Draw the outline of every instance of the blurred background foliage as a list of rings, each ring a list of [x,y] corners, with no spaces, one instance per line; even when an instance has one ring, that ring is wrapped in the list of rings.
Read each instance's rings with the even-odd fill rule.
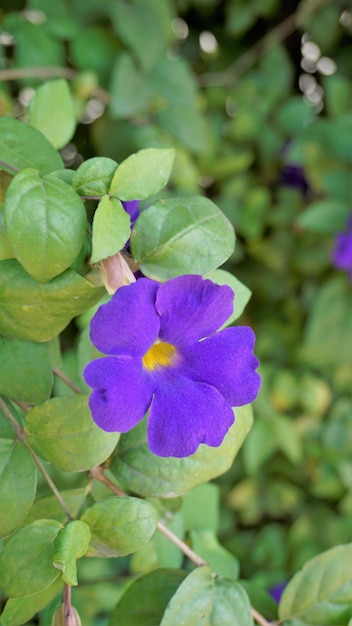
[[[239,560],[241,578],[250,579],[266,590],[289,579],[306,560],[335,545],[351,541],[352,513],[351,344],[350,285],[347,275],[332,267],[331,256],[335,235],[345,227],[351,208],[351,51],[352,5],[344,0],[306,0],[287,2],[276,0],[53,0],[0,0],[0,114],[29,119],[33,91],[54,77],[67,79],[74,102],[77,127],[70,129],[61,153],[68,168],[76,168],[90,156],[105,156],[120,161],[136,150],[149,147],[175,147],[176,159],[170,186],[162,195],[202,194],[214,200],[233,223],[238,238],[234,255],[224,266],[252,290],[252,298],[239,322],[251,324],[256,333],[263,385],[256,403],[254,426],[233,468],[210,486],[206,497],[209,525],[191,538],[209,546],[203,532],[215,532],[230,556],[229,569]],[[116,580],[122,579],[130,567],[135,574],[166,563],[178,567],[179,554],[172,545],[152,545],[135,556],[114,561],[82,559],[79,563],[82,584],[73,594],[84,624],[107,624],[105,616],[116,602]],[[77,342],[78,327],[71,325],[65,336],[65,370],[78,381]],[[80,489],[83,475],[57,473],[56,482],[65,489]],[[197,520],[190,515],[189,533],[197,532]]]

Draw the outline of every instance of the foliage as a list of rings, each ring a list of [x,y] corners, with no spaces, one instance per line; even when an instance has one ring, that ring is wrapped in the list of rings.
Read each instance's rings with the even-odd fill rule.
[[[171,626],[202,623],[214,626],[279,623],[288,626],[352,626],[351,547],[352,488],[351,391],[352,383],[350,293],[349,276],[331,265],[335,235],[345,229],[351,209],[350,184],[351,10],[346,0],[282,3],[275,0],[90,0],[82,1],[3,0],[0,10],[0,533],[1,626],[77,624],[88,626]],[[132,270],[160,282],[185,274],[200,274],[235,290],[235,310],[228,323],[250,325],[256,333],[262,385],[255,405],[236,408],[236,422],[218,449],[202,445],[193,456],[181,459],[156,457],[147,447],[145,419],[128,433],[106,433],[93,424],[87,403],[89,390],[81,375],[86,364],[99,355],[89,339],[89,322],[100,304],[108,300],[99,262],[122,251]],[[122,202],[141,199],[141,213],[133,227]],[[278,584],[286,587],[278,607],[268,592]],[[72,605],[75,611],[69,623],[59,611]]]

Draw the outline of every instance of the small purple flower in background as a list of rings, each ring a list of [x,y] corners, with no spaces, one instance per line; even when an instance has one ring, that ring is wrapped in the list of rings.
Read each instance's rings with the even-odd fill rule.
[[[300,165],[292,164],[285,164],[282,168],[280,175],[280,183],[285,186],[295,188],[301,192],[304,196],[308,192],[309,186],[304,173],[303,169]]]
[[[270,596],[274,599],[277,604],[279,604],[283,592],[285,588],[287,583],[285,582],[283,583],[279,583],[273,586],[269,591]]]
[[[352,214],[349,218],[346,231],[339,233],[336,235],[334,247],[332,253],[332,262],[335,267],[340,270],[347,271],[349,274],[351,282],[352,280]]]
[[[130,285],[120,288],[108,303],[101,306],[91,321],[91,340],[100,351],[109,355],[89,363],[84,372],[86,383],[93,388],[89,402],[93,419],[99,427],[108,432],[126,432],[133,428],[150,409],[148,421],[148,441],[151,451],[159,456],[185,457],[193,454],[201,443],[216,447],[220,445],[234,420],[233,407],[253,402],[259,390],[260,378],[256,371],[259,362],[253,353],[255,335],[249,327],[232,327],[215,332],[232,314],[234,293],[228,286],[220,286],[197,275],[187,275],[178,277],[162,284],[143,278]]]

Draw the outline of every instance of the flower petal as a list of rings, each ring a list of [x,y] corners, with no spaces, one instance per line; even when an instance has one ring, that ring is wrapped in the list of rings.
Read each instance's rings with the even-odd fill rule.
[[[91,361],[84,370],[84,379],[93,389],[89,399],[89,404],[93,419],[98,426],[108,432],[126,432],[133,428],[145,415],[151,402],[153,390],[153,384],[151,379],[144,375],[141,361],[129,357],[106,357]]]
[[[174,456],[180,458],[192,455],[201,443],[216,447],[222,443],[223,439],[234,420],[234,415],[232,409],[217,390],[210,386],[176,374],[172,376],[168,375],[163,377],[156,389],[150,411],[148,423],[148,441],[151,451],[155,454],[162,457]]]
[[[259,390],[261,379],[255,371],[259,364],[258,360],[253,353],[255,336],[251,328],[242,326],[227,328],[206,339],[191,346],[182,349],[182,360],[179,366],[185,374],[194,379],[205,382],[215,387],[221,393],[231,406],[241,406],[254,400]]]
[[[230,287],[218,285],[209,280],[197,275],[186,275],[175,278],[160,286],[156,298],[156,308],[160,316],[160,338],[178,346],[189,345],[215,332],[229,317],[233,310],[234,293]]]
[[[159,284],[147,279],[143,278],[132,284],[121,287],[107,304],[103,304],[91,320],[90,336],[93,343],[103,354],[120,355],[142,356],[154,342],[158,335],[160,322],[155,307],[155,297]]]

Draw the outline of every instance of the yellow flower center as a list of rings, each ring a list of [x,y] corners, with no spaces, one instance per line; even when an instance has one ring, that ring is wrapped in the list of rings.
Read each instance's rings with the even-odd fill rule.
[[[144,367],[152,372],[156,368],[161,367],[165,367],[169,365],[173,360],[174,356],[176,352],[176,349],[173,345],[166,342],[157,342],[153,344],[146,354],[143,356],[142,361]]]

